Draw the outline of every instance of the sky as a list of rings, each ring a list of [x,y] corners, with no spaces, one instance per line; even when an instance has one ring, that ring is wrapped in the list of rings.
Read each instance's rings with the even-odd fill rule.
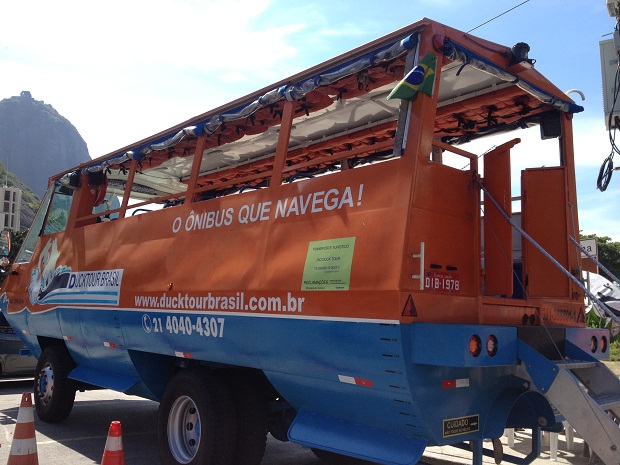
[[[584,102],[576,92],[570,96],[586,109],[574,117],[579,214],[581,233],[594,233],[620,241],[620,171],[615,172],[605,193],[595,188],[600,166],[611,151],[604,117],[599,42],[610,38],[616,21],[608,15],[606,0],[433,0],[306,0],[109,0],[103,3],[80,0],[32,0],[28,2],[6,1],[0,3],[0,100],[29,90],[34,98],[51,105],[74,125],[87,143],[92,158],[102,156],[306,69],[425,17],[468,32],[509,47],[519,42],[527,42],[536,68],[562,90],[579,89],[585,96]],[[620,155],[614,164],[620,167]]]

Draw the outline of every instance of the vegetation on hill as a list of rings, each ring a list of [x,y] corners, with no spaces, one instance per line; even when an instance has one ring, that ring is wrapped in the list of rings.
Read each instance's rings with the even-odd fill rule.
[[[22,204],[27,206],[36,213],[38,207],[41,200],[37,194],[36,194],[14,174],[7,170],[3,163],[0,160],[0,183],[9,187],[15,187],[22,190]]]

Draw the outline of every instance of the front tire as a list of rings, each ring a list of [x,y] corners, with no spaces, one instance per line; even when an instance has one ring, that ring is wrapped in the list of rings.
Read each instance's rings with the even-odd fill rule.
[[[182,371],[173,377],[168,384],[161,401],[158,422],[158,441],[159,453],[162,465],[229,465],[233,457],[236,440],[236,414],[233,402],[225,384],[217,374],[204,371]]]
[[[75,381],[68,378],[68,373],[74,368],[75,364],[65,346],[48,346],[41,354],[38,360],[35,373],[34,386],[35,409],[39,418],[43,421],[50,423],[61,422],[68,417],[73,407],[77,385]]]

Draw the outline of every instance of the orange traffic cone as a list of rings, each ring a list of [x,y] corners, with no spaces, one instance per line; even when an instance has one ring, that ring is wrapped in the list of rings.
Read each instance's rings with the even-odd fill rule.
[[[19,409],[14,433],[7,465],[38,465],[38,458],[36,441],[32,400],[32,393],[26,392],[22,394],[21,403]]]
[[[124,454],[122,442],[122,430],[120,421],[112,421],[110,425],[103,455],[101,465],[125,465]]]

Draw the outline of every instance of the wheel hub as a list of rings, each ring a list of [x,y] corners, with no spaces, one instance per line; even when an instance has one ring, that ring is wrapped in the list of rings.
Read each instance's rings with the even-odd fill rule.
[[[37,394],[40,400],[43,405],[47,405],[52,397],[54,386],[54,378],[53,371],[50,365],[47,364],[43,366],[38,375],[38,384],[37,382],[38,390]]]
[[[200,416],[195,403],[190,397],[182,396],[177,399],[172,406],[170,412],[168,419],[167,432],[170,450],[174,458],[179,462],[185,464],[190,462],[195,456],[199,447],[201,431]]]

